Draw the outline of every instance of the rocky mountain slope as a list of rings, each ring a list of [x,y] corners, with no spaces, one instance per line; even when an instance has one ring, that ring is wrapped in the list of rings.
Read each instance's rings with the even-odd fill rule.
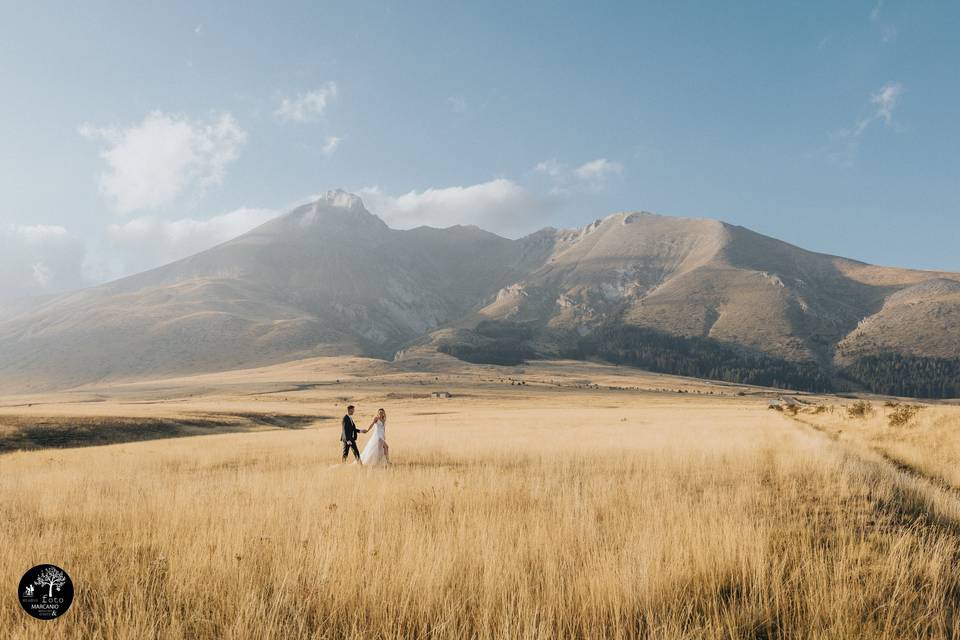
[[[858,328],[861,321],[885,310],[886,305],[909,293],[911,301],[940,302],[939,312],[944,319],[956,311],[943,283],[957,284],[958,275],[880,268],[881,278],[863,263],[811,252],[721,221],[672,218],[643,213],[616,214],[575,232],[555,232],[555,249],[544,265],[499,292],[495,300],[479,311],[478,318],[534,322],[553,329],[571,329],[583,335],[611,320],[683,336],[700,336],[731,343],[790,360],[818,360],[826,364],[834,358],[834,346]],[[889,346],[909,341],[920,355],[946,355],[943,349],[929,349],[899,333]],[[859,333],[869,333],[869,326],[860,326]],[[954,338],[960,337],[960,327],[954,328]]]
[[[553,356],[598,357],[681,373],[809,387],[872,386],[871,375],[855,368],[867,363],[871,371],[904,364],[940,367],[960,356],[960,275],[887,268],[812,252],[716,220],[675,218],[644,213],[618,213],[576,230],[547,229],[514,241],[471,227],[391,229],[352,195],[336,190],[231,241],[175,263],[102,286],[62,296],[0,319],[0,383],[9,388],[65,386],[103,379],[217,370],[327,353],[360,353],[389,358],[404,348],[437,348],[467,359],[494,362]]]

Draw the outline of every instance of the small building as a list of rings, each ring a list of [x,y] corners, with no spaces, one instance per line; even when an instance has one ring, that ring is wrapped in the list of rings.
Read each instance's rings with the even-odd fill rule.
[[[432,398],[449,398],[453,396],[447,391],[434,391],[430,394]]]

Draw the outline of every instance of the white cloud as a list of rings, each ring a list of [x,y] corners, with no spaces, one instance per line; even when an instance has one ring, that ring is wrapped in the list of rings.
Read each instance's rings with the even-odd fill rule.
[[[272,209],[242,208],[205,219],[185,218],[171,221],[147,215],[107,226],[105,236],[91,240],[89,245],[60,226],[42,225],[0,225],[0,303],[13,298],[56,293],[104,282],[162,265],[194,254],[236,237],[279,215],[281,211]]]
[[[551,193],[558,194],[585,190],[598,192],[607,189],[610,178],[622,175],[624,168],[622,164],[603,158],[598,158],[571,169],[555,159],[550,159],[539,162],[534,168],[534,172],[547,176],[552,182]]]
[[[540,162],[534,167],[534,171],[543,174],[552,178],[559,178],[567,172],[567,168],[559,163],[556,159],[550,159]]]
[[[111,202],[117,213],[126,214],[134,211],[151,209],[172,203],[185,193],[200,197],[207,188],[221,184],[226,174],[226,167],[237,158],[247,136],[231,114],[223,114],[208,122],[195,122],[183,117],[155,111],[147,115],[141,123],[128,127],[96,127],[85,123],[78,131],[85,137],[107,143],[100,156],[107,165],[100,177],[100,190]]]
[[[610,177],[616,175],[621,175],[623,171],[623,166],[618,163],[610,161],[604,158],[600,158],[581,165],[574,170],[576,177],[583,181],[593,184],[603,183]]]
[[[306,122],[318,119],[324,112],[328,104],[337,94],[337,85],[333,82],[328,82],[318,89],[300,94],[292,98],[283,98],[280,104],[273,113],[275,117],[283,121],[298,122]]]
[[[279,211],[271,209],[242,208],[205,219],[186,218],[177,220],[166,220],[154,217],[140,217],[121,224],[110,225],[107,231],[110,248],[117,253],[121,265],[119,270],[124,274],[136,272],[162,265],[191,255],[236,237],[279,215]]]
[[[903,91],[903,86],[899,83],[887,83],[876,93],[871,98],[871,103],[878,106],[875,118],[883,119],[886,124],[891,124],[893,110],[897,104]]]
[[[858,153],[861,138],[870,127],[878,122],[886,126],[894,126],[893,112],[899,104],[904,90],[903,84],[897,82],[888,82],[870,96],[870,110],[868,114],[856,121],[851,128],[840,130],[836,135],[841,146],[828,153],[828,159],[835,164],[848,167],[852,165]]]
[[[846,137],[860,137],[874,122],[881,121],[887,125],[892,124],[893,112],[898,104],[903,91],[902,83],[888,82],[878,91],[871,95],[870,102],[873,107],[871,113],[857,121],[853,127],[841,133]]]
[[[24,225],[8,224],[0,226],[0,300],[36,295],[55,293],[83,286],[85,282],[82,274],[85,251],[84,243],[61,226],[51,225]]]
[[[324,155],[332,155],[338,147],[342,141],[342,137],[332,136],[327,139],[326,143],[322,146],[321,150]]]
[[[548,177],[551,188],[545,196],[542,191],[533,191],[509,179],[499,178],[475,185],[434,188],[397,195],[386,194],[377,187],[364,188],[358,191],[368,209],[379,215],[392,227],[409,228],[421,225],[445,227],[457,224],[471,224],[493,232],[512,237],[535,230],[544,224],[552,214],[565,207],[579,194],[605,190],[611,177],[622,175],[624,167],[603,157],[570,168],[554,159],[544,160],[534,167],[533,172]]]
[[[445,227],[457,224],[476,225],[484,229],[512,236],[529,231],[545,218],[549,203],[508,179],[500,178],[476,185],[441,188],[429,188],[420,192],[413,191],[399,196],[388,195],[375,187],[358,190],[367,208],[381,217],[392,226],[400,228],[410,228],[422,225]]]

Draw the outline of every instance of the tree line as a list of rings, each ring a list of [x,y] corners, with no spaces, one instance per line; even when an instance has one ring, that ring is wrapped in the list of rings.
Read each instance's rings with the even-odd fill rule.
[[[960,359],[949,359],[909,356],[892,353],[861,357],[853,364],[842,369],[840,373],[843,377],[862,385],[871,391],[879,394],[926,398],[953,398],[960,397]]]
[[[836,391],[835,381],[815,362],[792,362],[757,353],[745,351],[709,338],[678,336],[646,328],[624,325],[609,325],[600,328],[578,341],[575,351],[566,355],[580,359],[595,357],[614,363],[631,365],[657,372],[718,380],[736,383],[814,391]]]
[[[889,354],[863,357],[853,364],[838,370],[813,362],[794,362],[747,350],[709,338],[693,336],[679,336],[643,327],[611,323],[600,327],[583,337],[571,334],[558,341],[566,345],[559,352],[560,357],[580,360],[595,359],[632,366],[656,372],[745,384],[819,392],[838,392],[861,389],[880,394],[928,398],[960,397],[960,359],[927,358]],[[486,320],[476,327],[473,341],[443,344],[440,351],[469,362],[487,364],[516,365],[539,356],[532,343],[539,329],[531,323]]]

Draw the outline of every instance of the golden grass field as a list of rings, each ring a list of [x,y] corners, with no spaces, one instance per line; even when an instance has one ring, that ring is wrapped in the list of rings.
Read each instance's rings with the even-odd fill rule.
[[[53,395],[0,399],[0,554],[0,636],[14,638],[960,638],[960,477],[954,469],[960,449],[960,408],[928,406],[906,427],[888,428],[881,401],[869,418],[848,418],[845,400],[807,396],[797,416],[767,409],[772,393],[583,363],[540,363],[518,368],[468,366],[439,357],[401,365],[358,359],[315,359],[283,366],[171,380],[89,388]],[[21,611],[13,595],[22,572],[44,561],[66,568],[77,590],[73,606],[61,620],[37,622]],[[387,435],[394,463],[389,469],[339,465],[339,419],[348,401],[356,404],[361,428],[380,405],[388,410]],[[423,397],[438,388],[454,393],[450,400]]]

